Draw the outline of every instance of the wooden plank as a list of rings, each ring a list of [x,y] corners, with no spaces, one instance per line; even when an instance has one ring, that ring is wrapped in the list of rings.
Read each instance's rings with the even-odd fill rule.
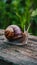
[[[10,44],[7,44],[2,41],[5,39],[4,35],[0,36],[0,61],[1,59],[8,62],[11,62],[15,64],[18,64],[18,65],[29,65],[30,64],[30,65],[37,65],[37,42],[36,39],[34,41],[33,38],[36,38],[32,36],[32,38],[31,37],[28,37],[28,42],[27,45],[23,45],[23,46],[10,45]],[[36,37],[37,38],[37,37]],[[31,38],[31,39],[30,38]]]
[[[37,36],[29,35],[28,37],[30,40],[37,41]]]
[[[0,29],[0,35],[4,35],[4,31],[6,31],[4,29]]]

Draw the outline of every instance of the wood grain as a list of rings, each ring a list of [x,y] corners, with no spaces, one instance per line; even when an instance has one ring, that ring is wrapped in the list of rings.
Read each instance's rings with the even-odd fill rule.
[[[32,65],[34,64],[37,65],[37,36],[35,36],[29,35],[28,38],[28,43],[26,45],[20,46],[16,45],[18,46],[14,45],[12,45],[4,43],[3,40],[5,39],[4,35],[1,35],[0,38],[0,59],[3,59],[5,61],[14,63],[20,65],[25,65],[29,62],[29,64],[32,63]],[[26,63],[26,64],[25,64],[25,63]]]

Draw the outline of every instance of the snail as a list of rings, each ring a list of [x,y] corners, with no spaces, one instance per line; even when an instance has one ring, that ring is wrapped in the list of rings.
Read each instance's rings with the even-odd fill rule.
[[[5,37],[10,41],[20,39],[21,42],[24,40],[26,36],[22,31],[19,26],[15,25],[9,25],[5,30]]]

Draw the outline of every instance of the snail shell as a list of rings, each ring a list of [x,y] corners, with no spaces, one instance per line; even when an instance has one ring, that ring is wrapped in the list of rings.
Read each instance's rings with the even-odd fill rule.
[[[5,31],[5,37],[9,40],[16,39],[22,37],[22,32],[20,28],[16,25],[11,25],[7,27]]]

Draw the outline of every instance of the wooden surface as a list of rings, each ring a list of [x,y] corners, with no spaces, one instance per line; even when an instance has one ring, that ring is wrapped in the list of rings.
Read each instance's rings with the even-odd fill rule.
[[[29,35],[28,37],[28,41],[27,45],[20,46],[12,45],[8,44],[3,42],[5,38],[5,36],[4,35],[0,35],[0,61],[1,59],[8,62],[11,62],[18,65],[37,65],[37,36],[33,36]]]

